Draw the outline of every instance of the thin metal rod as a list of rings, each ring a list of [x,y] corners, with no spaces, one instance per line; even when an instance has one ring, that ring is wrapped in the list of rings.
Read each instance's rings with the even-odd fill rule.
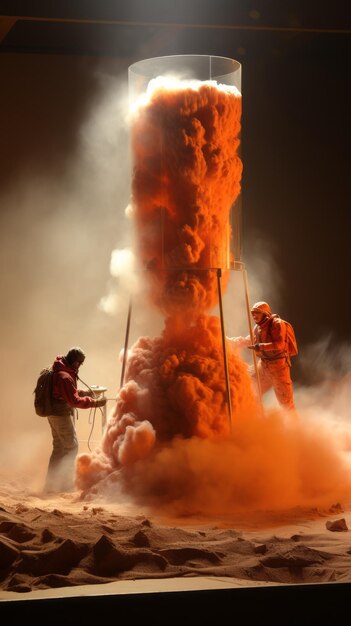
[[[226,337],[224,325],[224,320],[222,300],[221,283],[221,269],[218,267],[217,271],[218,293],[219,299],[220,317],[222,338],[223,354],[225,375],[226,385],[227,405],[229,418],[230,430],[232,430],[232,411],[230,389],[230,384],[229,380],[228,367],[226,345]]]
[[[255,339],[251,322],[251,314],[249,294],[248,285],[247,272],[243,264],[242,269],[244,283],[245,295],[246,306],[248,321],[250,336],[251,340],[251,344],[254,345]],[[252,350],[253,361],[256,375],[258,393],[260,402],[262,406],[262,396],[261,385],[258,368],[257,359],[256,355],[255,350]]]
[[[165,253],[164,249],[165,231],[165,208],[161,206],[161,237],[162,247],[161,251],[162,259],[161,266],[164,270],[165,266]]]
[[[125,369],[126,364],[128,347],[129,337],[130,326],[132,307],[132,301],[130,297],[130,299],[128,313],[125,340],[123,358],[121,376],[120,385],[121,389],[124,383]]]

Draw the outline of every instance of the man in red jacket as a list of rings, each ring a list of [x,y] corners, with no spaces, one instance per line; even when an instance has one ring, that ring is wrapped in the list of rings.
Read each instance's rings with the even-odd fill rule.
[[[97,399],[92,396],[92,391],[77,390],[78,371],[85,359],[85,354],[81,348],[75,347],[70,349],[65,356],[57,356],[53,365],[53,387],[52,400],[53,414],[48,417],[52,435],[53,450],[49,462],[45,488],[45,492],[60,491],[70,491],[74,485],[74,464],[78,449],[78,442],[73,417],[75,408],[85,409],[93,407],[103,407],[106,403],[106,399]]]
[[[251,336],[243,337],[235,337],[229,338],[238,348],[245,347],[255,350],[258,360],[257,368],[259,377],[261,393],[263,394],[273,387],[277,400],[281,406],[288,409],[294,409],[293,388],[290,372],[290,360],[286,344],[286,327],[284,322],[277,314],[273,314],[269,305],[265,302],[260,301],[254,304],[251,310],[251,314],[255,323],[253,331],[255,342],[252,346]],[[253,371],[253,378],[256,379],[256,373]]]

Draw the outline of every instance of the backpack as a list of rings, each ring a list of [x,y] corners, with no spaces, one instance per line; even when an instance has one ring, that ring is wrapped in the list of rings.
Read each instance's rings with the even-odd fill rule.
[[[287,351],[289,356],[296,356],[298,353],[297,341],[296,339],[295,332],[292,325],[288,322],[284,320],[282,320],[284,323],[286,327],[286,345]]]
[[[53,371],[51,367],[47,367],[40,372],[34,392],[34,403],[35,411],[38,416],[45,417],[52,414],[52,400],[53,378]]]
[[[286,350],[289,357],[296,356],[298,353],[297,341],[293,327],[290,323],[283,319],[279,318],[280,322],[284,323],[286,330],[286,337],[285,341],[286,345]]]
[[[298,353],[297,341],[296,340],[295,332],[292,325],[288,322],[285,320],[281,318],[279,318],[281,322],[285,325],[286,329],[286,337],[285,341],[286,345],[286,350],[289,357],[296,356]]]

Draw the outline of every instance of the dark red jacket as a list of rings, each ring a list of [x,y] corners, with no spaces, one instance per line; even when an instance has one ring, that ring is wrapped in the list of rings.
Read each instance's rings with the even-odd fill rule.
[[[53,364],[53,369],[54,373],[53,378],[53,390],[54,406],[56,409],[55,414],[61,415],[65,413],[64,407],[69,410],[71,408],[80,408],[85,409],[95,406],[96,400],[89,396],[82,397],[77,387],[77,371],[68,364],[63,356],[57,356]]]

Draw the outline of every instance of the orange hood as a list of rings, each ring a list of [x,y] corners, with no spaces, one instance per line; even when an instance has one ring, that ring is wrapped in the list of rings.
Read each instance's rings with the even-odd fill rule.
[[[257,302],[252,306],[251,311],[251,312],[255,311],[259,311],[265,314],[266,315],[270,316],[272,313],[270,306],[266,302],[260,301],[261,302]]]

